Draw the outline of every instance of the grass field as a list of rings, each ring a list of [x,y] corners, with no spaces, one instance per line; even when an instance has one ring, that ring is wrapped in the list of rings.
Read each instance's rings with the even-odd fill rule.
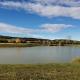
[[[41,46],[38,44],[34,44],[28,43],[30,44],[26,43],[0,43],[0,47],[30,47],[37,46]]]
[[[17,65],[19,64],[14,65],[2,64],[0,66],[0,80],[80,80],[80,64],[41,64],[37,65],[39,64],[35,65]]]

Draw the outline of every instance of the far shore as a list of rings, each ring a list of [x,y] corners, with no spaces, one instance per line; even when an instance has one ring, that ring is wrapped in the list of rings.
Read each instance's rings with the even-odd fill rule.
[[[41,46],[37,44],[38,45],[34,44],[31,44],[23,43],[0,43],[0,47],[30,47],[37,46]]]
[[[31,44],[23,43],[0,43],[0,48],[13,47],[29,47],[42,46],[63,46],[61,45],[45,45],[35,44],[29,43]],[[65,46],[80,46],[80,45],[62,45]]]

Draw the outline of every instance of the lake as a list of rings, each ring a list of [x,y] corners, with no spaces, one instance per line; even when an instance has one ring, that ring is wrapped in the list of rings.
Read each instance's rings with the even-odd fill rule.
[[[80,47],[65,46],[36,46],[38,47],[33,47],[19,48],[0,48],[0,64],[35,64],[39,63],[37,64],[41,63],[39,64],[44,63],[56,63],[54,62],[61,63],[66,63],[71,61],[72,59],[77,57],[80,56]]]

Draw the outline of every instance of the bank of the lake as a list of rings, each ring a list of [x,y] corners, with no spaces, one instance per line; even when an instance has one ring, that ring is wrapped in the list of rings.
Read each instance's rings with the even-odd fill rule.
[[[41,46],[38,44],[32,44],[28,43],[30,44],[26,43],[0,43],[0,47],[30,47],[37,46]]]
[[[28,64],[30,65],[24,64],[26,65],[20,65],[14,64],[16,65],[9,65],[11,64],[4,65],[0,64],[0,80],[80,80],[80,64],[69,64],[65,63],[67,64],[41,64],[37,65],[39,64],[34,65]]]
[[[28,47],[41,46],[60,46],[58,45],[43,45],[32,43],[0,43],[0,49],[2,47],[6,47],[4,48],[9,47]],[[75,46],[73,47],[78,46],[79,48],[80,45],[59,45],[62,46]]]

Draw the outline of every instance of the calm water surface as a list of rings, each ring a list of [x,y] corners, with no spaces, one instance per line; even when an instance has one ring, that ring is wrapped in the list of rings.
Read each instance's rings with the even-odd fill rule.
[[[57,62],[61,63],[66,62],[70,62],[72,59],[78,57],[76,56],[80,56],[80,47],[74,47],[66,46],[68,47],[53,46],[51,47],[47,46],[43,47],[45,46],[40,46],[38,47],[34,47],[20,48],[0,48],[0,64],[30,64],[45,63],[52,63]]]

